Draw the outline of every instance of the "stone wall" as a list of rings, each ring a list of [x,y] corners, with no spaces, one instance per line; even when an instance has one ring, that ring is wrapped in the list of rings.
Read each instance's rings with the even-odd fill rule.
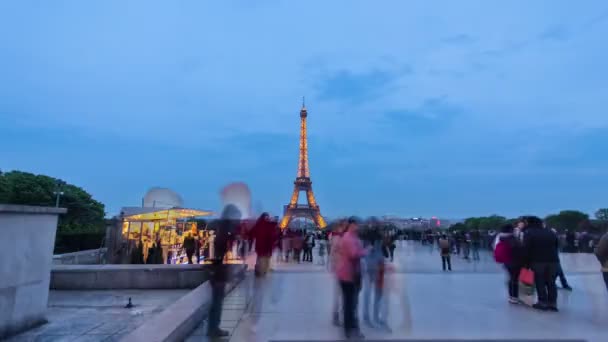
[[[59,254],[53,256],[53,264],[58,265],[88,265],[101,264],[105,263],[106,259],[107,248],[101,248],[99,249],[87,250],[76,252],[71,253]]]
[[[24,330],[44,322],[48,298],[50,275],[58,215],[66,212],[67,209],[0,204],[0,270],[0,339],[11,334]]]
[[[119,289],[182,289],[195,288],[204,282],[208,277],[207,265],[108,265],[54,265],[52,270],[50,288],[54,290],[96,290]]]

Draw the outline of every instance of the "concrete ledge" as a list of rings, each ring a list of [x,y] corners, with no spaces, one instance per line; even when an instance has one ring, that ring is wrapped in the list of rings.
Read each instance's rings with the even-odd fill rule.
[[[51,273],[50,288],[54,290],[95,290],[118,289],[191,289],[197,287],[208,279],[207,265],[53,265]]]
[[[184,296],[161,312],[150,319],[145,323],[131,333],[124,337],[121,341],[127,342],[134,341],[159,342],[172,342],[183,341],[193,331],[207,315],[211,301],[211,291],[209,283],[206,282]],[[243,278],[245,274],[246,265],[231,265],[231,281],[227,284],[226,293],[234,289]]]
[[[100,261],[104,259],[107,253],[107,248],[101,248],[99,249],[83,250],[83,251],[68,253],[53,255],[53,265],[90,265],[101,264]]]
[[[7,213],[17,213],[40,214],[51,214],[55,215],[59,214],[63,214],[67,212],[67,208],[45,207],[36,206],[18,205],[4,204],[0,204],[0,212]]]

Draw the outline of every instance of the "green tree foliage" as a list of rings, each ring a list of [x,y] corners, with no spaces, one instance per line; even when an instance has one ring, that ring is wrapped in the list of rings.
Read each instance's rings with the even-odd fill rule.
[[[463,223],[457,223],[450,226],[450,230],[466,230],[467,228],[467,226]]]
[[[484,231],[493,230],[497,230],[508,221],[505,217],[495,215],[484,217],[475,217],[467,218],[462,225],[452,229],[480,230]],[[459,225],[457,224],[452,227]]]
[[[561,231],[566,230],[576,230],[582,222],[590,220],[588,214],[579,211],[573,210],[565,210],[558,213],[559,214],[550,215],[545,218],[545,222],[548,227],[557,229]]]
[[[56,197],[54,192],[58,190],[64,193],[60,199],[60,206],[68,209],[67,214],[60,216],[58,227],[58,233],[82,233],[103,232],[105,228],[104,219],[105,213],[103,204],[93,199],[91,195],[79,187],[64,182],[58,179],[46,176],[17,171],[13,171],[5,173],[0,173],[0,202],[4,203],[41,206],[55,206]]]
[[[602,209],[598,209],[595,213],[595,217],[597,220],[608,221],[608,208],[600,208]]]

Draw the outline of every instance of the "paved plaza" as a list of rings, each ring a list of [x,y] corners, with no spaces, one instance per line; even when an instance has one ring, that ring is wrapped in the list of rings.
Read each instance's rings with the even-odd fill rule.
[[[47,315],[48,323],[9,339],[10,342],[79,342],[118,341],[145,322],[148,318],[163,310],[182,296],[189,292],[189,290],[99,290],[95,291],[50,291]],[[129,297],[135,306],[131,309],[125,309]]]
[[[606,341],[608,325],[608,297],[595,256],[588,254],[562,255],[562,262],[570,282],[574,289],[572,293],[560,290],[558,304],[562,312],[556,313],[539,312],[524,306],[508,304],[506,299],[505,276],[499,266],[495,264],[490,253],[483,251],[481,261],[475,262],[453,257],[453,273],[442,272],[438,252],[426,246],[410,242],[397,247],[394,263],[398,271],[394,276],[395,287],[390,295],[390,325],[392,333],[381,331],[362,325],[362,329],[368,340],[453,339],[582,339],[591,342]],[[232,332],[229,341],[275,341],[340,340],[343,332],[330,323],[334,284],[333,279],[324,266],[307,263],[297,264],[278,263],[273,266],[274,270],[269,276],[269,282],[263,292],[261,309],[252,311],[245,308],[251,301],[252,281],[250,276],[227,299],[222,327]],[[187,341],[204,341],[204,322]],[[259,320],[254,328],[253,319]]]

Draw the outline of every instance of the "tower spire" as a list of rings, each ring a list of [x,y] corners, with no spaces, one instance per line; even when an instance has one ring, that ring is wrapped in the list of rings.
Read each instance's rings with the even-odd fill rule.
[[[309,170],[308,157],[307,132],[307,111],[305,107],[305,98],[302,96],[302,108],[300,112],[300,137],[299,152],[298,169],[294,186],[294,190],[291,198],[289,202],[284,208],[284,215],[279,225],[283,229],[287,228],[292,219],[296,217],[306,218],[312,220],[320,228],[325,228],[327,224],[321,215],[320,210],[313,193]],[[305,192],[307,204],[303,205],[298,204],[298,200],[300,192]]]

